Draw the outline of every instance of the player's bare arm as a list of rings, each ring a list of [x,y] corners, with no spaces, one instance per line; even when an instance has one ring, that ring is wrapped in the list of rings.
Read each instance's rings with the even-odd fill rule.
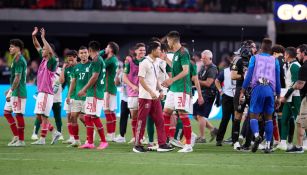
[[[41,38],[43,42],[43,43],[46,48],[51,54],[53,56],[55,56],[55,54],[53,50],[47,41],[45,37],[46,33],[45,29],[43,28],[42,27],[40,31],[41,33]]]
[[[71,81],[68,93],[66,100],[66,103],[69,104],[70,102],[70,97],[75,88],[76,84],[76,78],[72,78]]]
[[[186,76],[189,72],[189,65],[183,65],[182,68],[183,70],[176,76],[172,78],[170,78],[166,80],[162,83],[162,86],[167,87],[168,87],[174,82],[180,79],[181,79]]]
[[[41,46],[39,42],[38,41],[36,36],[38,32],[38,28],[36,27],[34,27],[34,29],[32,33],[32,39],[34,46],[38,52],[41,48]]]

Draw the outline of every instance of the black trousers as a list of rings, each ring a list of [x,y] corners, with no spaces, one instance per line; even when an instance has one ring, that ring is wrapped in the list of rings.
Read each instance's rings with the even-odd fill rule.
[[[235,98],[223,94],[222,99],[222,119],[219,126],[218,133],[216,139],[216,141],[223,141],[224,136],[227,129],[227,126],[232,115],[232,122],[234,119],[234,110],[233,99]]]
[[[127,127],[128,120],[130,113],[130,109],[129,111],[128,105],[126,101],[121,100],[121,105],[120,120],[120,134],[123,138],[125,136]]]

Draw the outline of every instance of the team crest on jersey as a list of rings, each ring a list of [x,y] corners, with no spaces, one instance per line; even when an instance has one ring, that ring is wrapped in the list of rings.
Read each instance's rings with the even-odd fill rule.
[[[232,68],[233,70],[236,69],[236,65],[233,65]]]
[[[76,69],[76,71],[79,71],[79,69]]]
[[[86,67],[86,72],[89,72],[89,67]]]
[[[175,61],[178,61],[178,57],[177,54],[174,58]]]

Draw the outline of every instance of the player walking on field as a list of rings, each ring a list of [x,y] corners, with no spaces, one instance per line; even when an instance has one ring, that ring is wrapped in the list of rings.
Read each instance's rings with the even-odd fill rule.
[[[104,107],[104,112],[106,117],[107,123],[107,141],[112,141],[115,139],[116,121],[116,116],[115,111],[117,106],[116,99],[117,88],[115,84],[115,79],[118,66],[118,60],[116,56],[119,50],[119,47],[117,43],[113,42],[109,42],[105,50],[101,51],[100,54],[106,54],[106,59],[104,59],[104,60],[106,67],[106,85],[105,83],[106,88],[104,96],[104,102],[105,100]]]
[[[5,92],[6,97],[6,101],[4,109],[4,115],[8,122],[10,126],[12,132],[14,136],[12,140],[7,146],[25,146],[24,137],[24,129],[25,125],[23,116],[25,112],[25,107],[27,94],[26,87],[26,79],[27,63],[24,57],[21,53],[24,46],[23,42],[19,39],[11,39],[10,42],[9,52],[14,58],[13,62],[11,66],[11,75],[10,82],[11,86],[9,90]],[[15,120],[12,115],[13,111],[16,115],[17,127]]]
[[[76,66],[77,62],[77,52],[73,50],[69,50],[66,55],[67,59],[67,63],[64,63],[63,68],[63,70],[60,75],[60,83],[63,84],[67,85],[68,90],[69,90],[71,85],[73,73],[74,73],[74,67]],[[74,141],[73,128],[72,123],[71,108],[73,100],[75,95],[75,91],[73,91],[69,94],[68,94],[64,103],[64,110],[66,111],[67,117],[67,124],[69,135],[70,136],[68,140],[62,142],[65,143],[72,144]]]

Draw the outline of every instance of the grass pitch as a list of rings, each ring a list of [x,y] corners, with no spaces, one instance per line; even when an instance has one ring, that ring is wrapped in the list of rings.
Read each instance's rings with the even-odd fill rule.
[[[186,154],[180,153],[176,151],[165,153],[150,152],[142,154],[137,154],[132,152],[132,145],[111,143],[107,149],[102,151],[94,150],[82,150],[75,148],[66,148],[66,145],[59,143],[55,145],[49,145],[51,136],[48,134],[47,144],[43,146],[31,145],[30,139],[33,127],[34,118],[27,118],[25,136],[27,146],[22,148],[7,147],[7,143],[10,141],[12,136],[8,125],[5,119],[1,116],[0,121],[0,175],[30,175],[34,174],[47,175],[72,175],[83,174],[90,175],[95,174],[130,175],[156,175],[160,174],[181,175],[186,174],[191,175],[198,174],[207,175],[211,174],[222,175],[242,174],[247,175],[254,175],[293,174],[297,175],[302,174],[306,175],[307,163],[307,158],[306,154],[287,154],[281,151],[276,151],[271,154],[265,154],[260,151],[256,153],[245,153],[234,151],[230,145],[224,145],[221,147],[216,147],[215,142],[203,144],[197,144],[194,148],[194,152]],[[81,126],[80,129],[81,140],[84,141],[85,135],[85,128]],[[67,134],[66,124],[63,119],[64,136],[67,138]],[[198,134],[197,125],[193,120],[193,131]],[[128,135],[126,139],[130,140],[130,128],[128,128]],[[218,127],[219,121],[213,121],[214,125]],[[225,137],[229,136],[230,127]],[[99,143],[96,135],[96,145]]]

